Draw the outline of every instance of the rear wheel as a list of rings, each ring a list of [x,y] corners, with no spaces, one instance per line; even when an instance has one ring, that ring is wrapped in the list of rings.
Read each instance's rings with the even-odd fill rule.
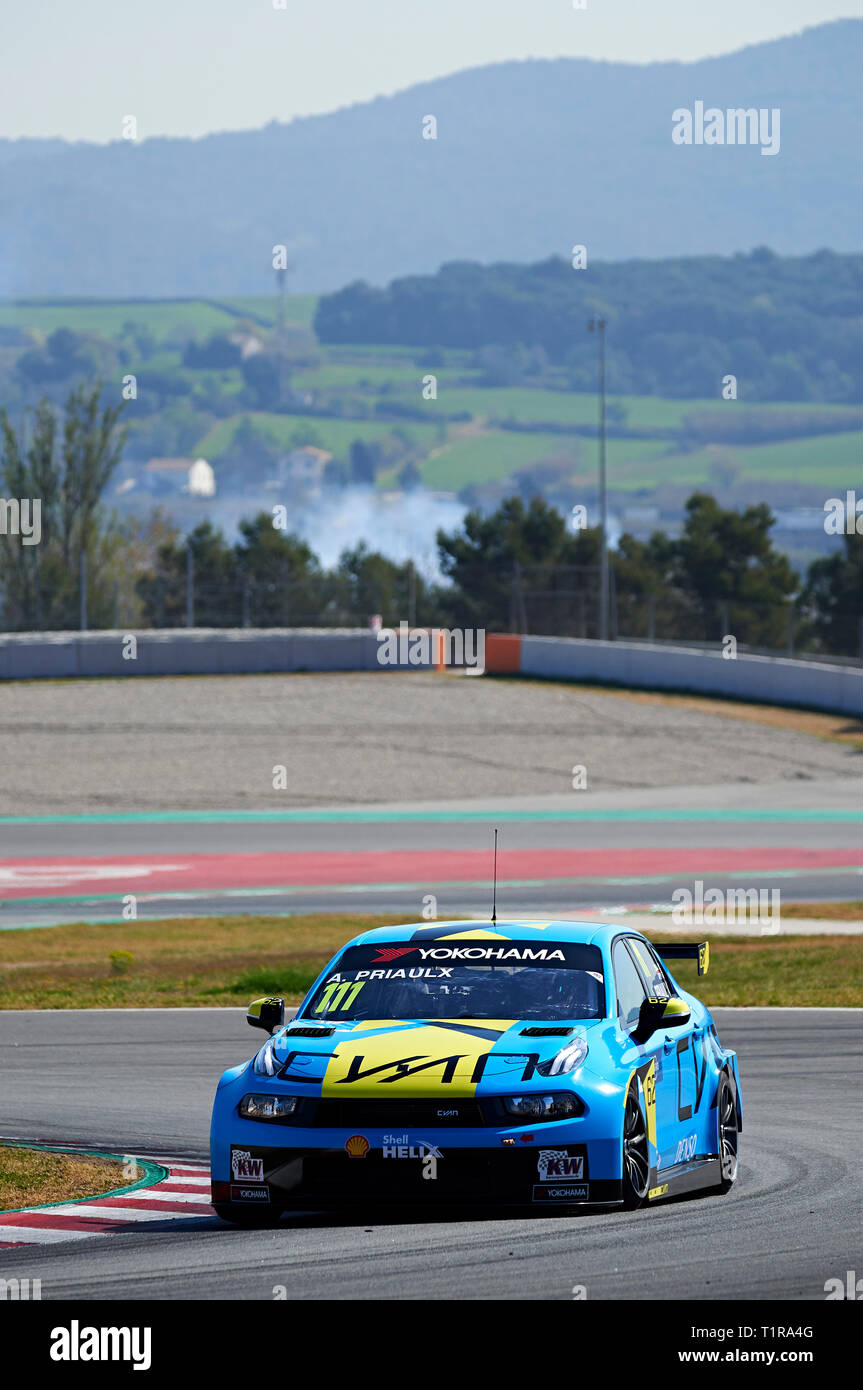
[[[738,1170],[738,1154],[739,1130],[735,1086],[727,1074],[723,1073],[719,1081],[717,1100],[718,1128],[718,1144],[722,1176],[718,1191],[723,1194],[730,1191],[736,1179]]]
[[[277,1225],[282,1214],[279,1208],[248,1207],[235,1203],[213,1203],[213,1208],[216,1214],[223,1220],[231,1224],[247,1228],[264,1228]]]
[[[627,1096],[624,1118],[622,1164],[622,1191],[624,1208],[634,1210],[641,1206],[647,1196],[649,1185],[649,1145],[645,1118],[639,1102],[637,1084],[633,1082]]]

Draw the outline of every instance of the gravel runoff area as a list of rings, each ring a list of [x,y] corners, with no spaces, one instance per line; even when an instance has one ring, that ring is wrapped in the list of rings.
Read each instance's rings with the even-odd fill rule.
[[[561,794],[572,789],[574,766],[585,767],[589,791],[830,778],[859,775],[859,753],[853,748],[790,729],[766,727],[717,714],[564,685],[425,674],[370,674],[175,678],[14,683],[0,686],[0,815],[161,810],[254,809]],[[284,767],[284,789],[274,789],[274,767]]]

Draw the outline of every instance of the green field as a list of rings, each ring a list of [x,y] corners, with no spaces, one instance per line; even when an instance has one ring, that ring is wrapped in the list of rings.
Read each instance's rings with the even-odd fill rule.
[[[690,487],[704,486],[710,482],[710,467],[719,459],[738,465],[742,479],[778,482],[786,481],[820,486],[832,493],[843,492],[863,464],[863,430],[816,436],[762,445],[736,448],[725,444],[705,448],[686,454],[669,454],[657,464],[654,485],[669,482]],[[646,486],[634,467],[622,466],[620,471],[609,479],[613,487],[630,488]]]
[[[323,390],[351,388],[362,389],[363,382],[379,387],[391,384],[399,388],[414,387],[412,392],[398,391],[397,398],[401,401],[408,401],[423,406],[422,385],[425,369],[414,365],[354,362],[329,362],[320,367],[297,374],[293,379],[296,389]],[[438,403],[447,411],[462,409],[448,404],[451,391],[447,383],[462,379],[470,373],[458,368],[435,369],[439,393]],[[448,403],[442,404],[445,390]]]
[[[423,361],[429,351],[428,347],[390,344],[340,344],[332,344],[327,350],[333,360],[346,361],[362,361],[370,359],[376,361]],[[470,364],[473,354],[466,350],[458,349],[445,349],[444,355],[448,365]]]
[[[145,325],[160,342],[180,328],[192,330],[196,336],[206,337],[214,333],[229,331],[250,311],[275,322],[276,296],[262,296],[217,301],[223,308],[204,300],[66,302],[62,301],[15,301],[0,306],[0,325],[12,326],[46,335],[61,327],[80,333],[92,333],[107,338],[118,336],[127,321]],[[285,297],[287,321],[309,326],[314,315],[318,297],[309,295],[290,296]]]
[[[373,441],[404,430],[418,453],[423,481],[431,488],[458,492],[467,486],[504,481],[514,473],[553,459],[574,484],[595,476],[597,403],[594,393],[554,389],[565,377],[559,368],[549,372],[546,387],[485,387],[473,351],[369,344],[318,345],[319,364],[292,377],[296,393],[314,391],[318,409],[334,411],[332,418],[251,410],[235,398],[256,399],[239,368],[200,369],[183,366],[181,351],[165,342],[190,334],[201,340],[231,331],[245,318],[260,326],[264,338],[276,323],[280,302],[274,294],[163,301],[18,301],[0,306],[0,326],[16,326],[46,337],[59,327],[116,340],[127,323],[144,325],[160,345],[150,358],[127,363],[146,389],[147,372],[180,376],[188,391],[169,404],[175,421],[189,421],[183,441],[209,423],[192,451],[216,462],[225,452],[246,415],[282,449],[304,435],[344,461],[354,439]],[[611,489],[649,492],[664,485],[717,489],[717,466],[737,468],[739,480],[818,487],[829,494],[843,491],[859,469],[863,448],[859,409],[825,404],[724,402],[718,398],[685,400],[625,395],[609,397],[608,470]],[[789,437],[780,442],[743,446],[719,442],[684,451],[683,423],[688,414],[744,421],[748,411],[787,422]],[[319,297],[303,294],[286,296],[286,323],[310,327]],[[845,433],[793,436],[809,415],[848,420]],[[420,418],[386,420],[373,412],[389,405],[415,408]],[[438,378],[438,397],[424,401],[421,382],[429,371]],[[395,487],[402,464],[379,473],[380,488]],[[13,367],[18,348],[4,348],[3,363]],[[636,437],[619,438],[613,431],[623,425]],[[507,421],[531,427],[519,431],[501,428]],[[445,365],[423,366],[430,355]],[[130,411],[133,432],[140,427]],[[359,418],[341,418],[342,410]]]
[[[416,364],[347,362],[331,360],[325,364],[295,377],[296,386],[319,390],[361,385],[363,381],[375,386],[393,386],[398,399],[426,411],[431,417],[437,412],[448,414],[467,412],[478,418],[529,423],[596,427],[598,405],[595,393],[524,387],[488,387],[464,384],[466,379],[481,377],[480,369],[455,364],[430,370]],[[612,416],[617,407],[625,411],[625,427],[634,431],[678,431],[689,414],[707,412],[719,416],[730,411],[768,413],[780,417],[791,409],[797,417],[812,412],[818,416],[851,417],[855,423],[861,412],[855,407],[823,405],[802,406],[789,403],[772,403],[748,407],[741,403],[727,403],[715,398],[683,400],[644,396],[612,395],[607,399]],[[422,380],[432,370],[438,381],[438,399],[427,401],[422,396]],[[336,351],[324,349],[333,360]]]
[[[541,460],[571,458],[573,475],[594,476],[597,444],[589,439],[574,439],[559,435],[539,432],[528,433],[491,430],[479,434],[458,438],[434,457],[426,459],[419,467],[424,483],[430,488],[457,491],[467,485],[502,480],[514,471],[527,468]],[[654,460],[668,447],[664,441],[612,439],[608,441],[608,465],[610,473],[631,468],[634,479],[633,487],[649,487],[659,466]],[[615,473],[614,486],[619,485]]]
[[[0,1009],[246,1006],[251,1000],[276,992],[292,1003],[299,1002],[330,956],[356,933],[395,923],[399,918],[350,914],[306,914],[289,917],[245,916],[70,925],[7,934],[0,974]],[[854,935],[721,937],[707,933],[712,942],[709,975],[699,979],[694,962],[675,962],[675,978],[709,1005],[856,1007],[863,1005],[863,937]],[[658,923],[650,939],[664,939]],[[124,958],[122,971],[115,965],[118,952]]]
[[[204,436],[195,447],[194,453],[210,460],[218,459],[227,450],[242,419],[247,415],[258,430],[267,434],[281,447],[290,448],[292,437],[299,431],[313,433],[318,446],[343,459],[347,457],[351,442],[357,439],[368,441],[378,440],[392,433],[395,424],[376,421],[327,418],[250,411],[221,421]],[[438,434],[433,426],[411,421],[403,425],[415,439],[426,447],[431,447]]]
[[[218,301],[229,307],[240,317],[248,315],[262,319],[268,324],[275,325],[278,313],[278,297],[274,295],[260,296],[230,297]],[[310,294],[291,294],[285,296],[285,315],[287,324],[311,327],[317,307],[319,296]]]
[[[417,389],[412,399],[432,416],[435,411],[454,413],[468,412],[473,416],[495,421],[537,422],[540,429],[545,424],[596,427],[598,403],[595,394],[528,388],[506,387],[502,388],[446,386],[444,371],[434,373],[439,377],[438,398],[434,401],[423,401],[419,386],[422,373],[416,370]],[[715,401],[677,401],[648,397],[620,396],[609,397],[608,406],[621,406],[626,412],[625,426],[631,430],[679,429],[683,416],[693,410],[723,408]]]

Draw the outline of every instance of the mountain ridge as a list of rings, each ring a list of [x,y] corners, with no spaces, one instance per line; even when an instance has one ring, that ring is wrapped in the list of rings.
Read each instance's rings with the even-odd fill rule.
[[[328,113],[198,137],[153,137],[136,144],[0,140],[3,187],[0,220],[0,297],[234,295],[272,290],[272,246],[285,243],[294,264],[291,289],[328,291],[360,277],[381,284],[399,275],[431,273],[446,260],[535,261],[585,243],[592,257],[605,260],[720,254],[766,244],[786,255],[804,255],[821,248],[856,251],[863,212],[863,179],[858,152],[863,139],[863,21],[846,18],[691,63],[627,64],[584,58],[525,58],[471,68]],[[782,108],[782,148],[777,158],[763,159],[754,147],[676,147],[671,140],[672,111],[698,100],[719,106]],[[422,141],[421,120],[428,113],[438,118],[438,141]]]

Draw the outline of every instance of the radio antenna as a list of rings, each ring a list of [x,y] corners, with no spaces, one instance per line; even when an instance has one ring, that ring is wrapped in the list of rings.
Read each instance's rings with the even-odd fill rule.
[[[494,828],[493,883],[493,907],[491,919],[492,926],[496,924],[496,890],[497,868],[497,855],[498,833],[498,828]]]

